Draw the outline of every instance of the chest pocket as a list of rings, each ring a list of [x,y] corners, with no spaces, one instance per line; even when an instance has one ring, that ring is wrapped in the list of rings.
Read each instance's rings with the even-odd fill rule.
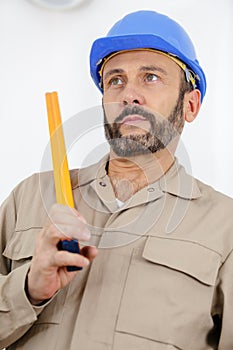
[[[169,239],[154,237],[150,237],[145,246],[143,253],[143,258],[153,263],[166,266],[174,270],[179,271],[188,275],[207,285],[214,285],[216,280],[220,262],[220,256],[215,252],[197,243],[183,240]]]
[[[161,343],[171,347],[188,350],[211,349],[206,343],[206,335],[213,325],[211,314],[211,304],[218,271],[221,263],[219,254],[194,242],[167,238],[149,237],[143,249],[136,250],[133,256],[129,270],[118,318],[115,341],[118,345],[118,340],[127,337],[129,347],[135,343],[135,337],[139,337],[141,346],[137,349],[145,349],[148,341],[156,344]],[[116,344],[113,350],[120,350]],[[130,338],[133,343],[130,345]]]
[[[20,266],[30,259],[32,258],[34,252],[35,244],[35,240],[37,235],[41,229],[42,228],[29,228],[29,229],[21,231],[16,231],[13,235],[11,239],[7,244],[5,249],[3,253],[3,257],[4,256],[11,261],[11,270],[12,270]]]

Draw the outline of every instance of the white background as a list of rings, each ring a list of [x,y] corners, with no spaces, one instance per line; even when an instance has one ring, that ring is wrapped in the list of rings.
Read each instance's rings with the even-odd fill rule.
[[[113,23],[129,12],[141,9],[153,9],[171,16],[184,26],[192,38],[198,53],[199,60],[207,76],[207,93],[198,117],[194,123],[186,125],[182,139],[191,161],[193,175],[228,195],[233,196],[233,117],[232,113],[233,93],[233,71],[232,67],[233,47],[233,0],[225,0],[86,0],[77,8],[67,11],[52,11],[38,6],[27,0],[0,0],[0,161],[0,202],[6,197],[16,184],[33,173],[41,170],[41,161],[49,139],[45,98],[45,91],[58,91],[63,122],[82,111],[101,104],[101,95],[90,78],[89,71],[89,50],[94,39],[105,35]],[[94,148],[101,138],[101,133],[98,129],[98,133],[91,133],[84,145],[75,148],[70,161],[70,167],[79,166],[82,161],[83,152]]]

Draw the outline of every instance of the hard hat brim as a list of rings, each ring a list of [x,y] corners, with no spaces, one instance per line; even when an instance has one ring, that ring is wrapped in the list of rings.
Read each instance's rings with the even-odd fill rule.
[[[168,53],[176,56],[188,66],[188,68],[192,70],[198,78],[196,82],[197,88],[201,93],[201,101],[205,95],[206,87],[206,81],[204,73],[199,64],[196,58],[186,56],[175,47],[160,37],[153,34],[129,34],[131,35],[112,36],[101,38],[95,40],[92,46],[90,56],[90,63],[91,75],[96,85],[102,93],[102,89],[100,85],[100,77],[99,72],[104,58],[115,52],[127,50],[131,50],[143,48],[147,48],[154,49]]]

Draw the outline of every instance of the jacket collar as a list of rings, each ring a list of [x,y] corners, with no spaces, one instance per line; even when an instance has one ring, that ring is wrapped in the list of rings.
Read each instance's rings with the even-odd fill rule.
[[[177,158],[174,163],[164,176],[157,181],[151,185],[158,186],[162,192],[171,194],[181,198],[188,199],[196,199],[200,197],[201,193],[195,178],[188,174],[183,166],[179,164]],[[71,170],[71,178],[72,188],[74,189],[78,187],[84,186],[91,183],[95,180],[100,180],[107,176],[106,166],[109,158],[108,154],[99,161],[99,162],[82,169],[78,170]]]
[[[169,193],[178,197],[186,199],[196,199],[200,197],[201,193],[195,178],[188,174],[183,166],[179,164],[178,160],[176,159],[173,165],[163,177],[159,180],[159,184],[162,191],[166,193]]]

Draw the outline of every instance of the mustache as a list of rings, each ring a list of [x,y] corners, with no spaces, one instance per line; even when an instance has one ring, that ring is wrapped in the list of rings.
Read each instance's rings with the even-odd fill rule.
[[[143,108],[137,105],[132,107],[128,106],[124,109],[118,117],[114,120],[114,124],[116,124],[122,122],[125,117],[128,116],[135,114],[139,115],[146,119],[150,122],[151,122],[155,120],[155,115],[147,111]]]

